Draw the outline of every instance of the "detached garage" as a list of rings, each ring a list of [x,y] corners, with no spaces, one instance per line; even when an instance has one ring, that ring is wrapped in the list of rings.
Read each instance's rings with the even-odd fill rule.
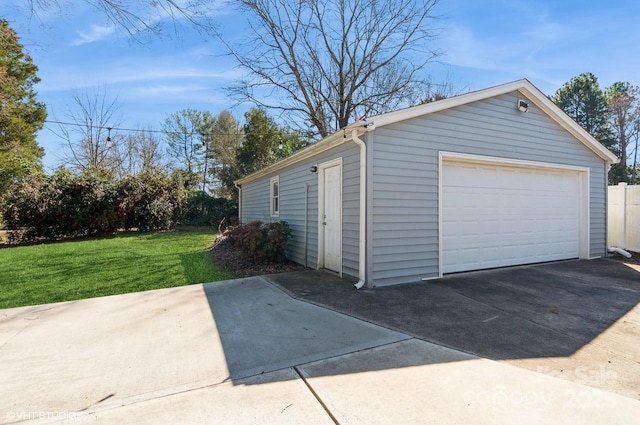
[[[294,230],[288,256],[295,261],[313,268],[325,268],[358,280],[357,286],[383,286],[439,278],[443,274],[575,258],[588,259],[606,254],[606,197],[608,168],[618,159],[567,116],[526,79],[359,121],[280,162],[236,182],[240,189],[241,222],[286,220]]]

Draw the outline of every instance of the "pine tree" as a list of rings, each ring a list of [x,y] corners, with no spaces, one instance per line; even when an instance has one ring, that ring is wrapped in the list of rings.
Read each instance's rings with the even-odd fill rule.
[[[31,57],[25,53],[16,33],[9,25],[6,20],[0,19],[0,195],[4,192],[10,183],[26,175],[42,171],[41,160],[44,154],[43,149],[36,143],[36,134],[42,127],[46,118],[46,110],[44,105],[36,100],[36,93],[32,87],[40,81],[37,75],[38,68],[32,61]]]
[[[591,73],[584,73],[573,78],[558,89],[552,98],[553,101],[590,134],[602,144],[617,155],[621,155],[610,125],[610,118],[611,114],[604,91],[600,87],[596,77]],[[625,172],[618,163],[609,171],[609,184],[616,184],[620,179],[620,175]]]

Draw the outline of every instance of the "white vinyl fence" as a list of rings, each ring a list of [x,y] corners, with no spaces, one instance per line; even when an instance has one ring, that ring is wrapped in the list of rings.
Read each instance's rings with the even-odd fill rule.
[[[608,186],[608,246],[613,246],[636,252],[640,252],[640,185],[635,185],[629,186],[625,183],[620,183],[616,186]]]

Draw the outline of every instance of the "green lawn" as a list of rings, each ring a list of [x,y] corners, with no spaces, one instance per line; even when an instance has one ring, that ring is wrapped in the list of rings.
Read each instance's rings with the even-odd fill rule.
[[[209,250],[215,238],[215,233],[200,231],[173,231],[167,232],[122,234],[113,238],[94,240],[75,241],[0,249],[0,309],[21,306],[72,300],[223,280],[234,277],[221,269],[212,259]]]

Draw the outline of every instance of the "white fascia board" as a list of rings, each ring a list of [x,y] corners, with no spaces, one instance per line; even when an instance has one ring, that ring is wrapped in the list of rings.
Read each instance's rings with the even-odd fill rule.
[[[519,80],[513,82],[448,98],[404,109],[383,114],[368,119],[374,122],[375,126],[378,127],[395,123],[409,119],[445,110],[510,92],[516,91],[529,81],[526,80]]]

